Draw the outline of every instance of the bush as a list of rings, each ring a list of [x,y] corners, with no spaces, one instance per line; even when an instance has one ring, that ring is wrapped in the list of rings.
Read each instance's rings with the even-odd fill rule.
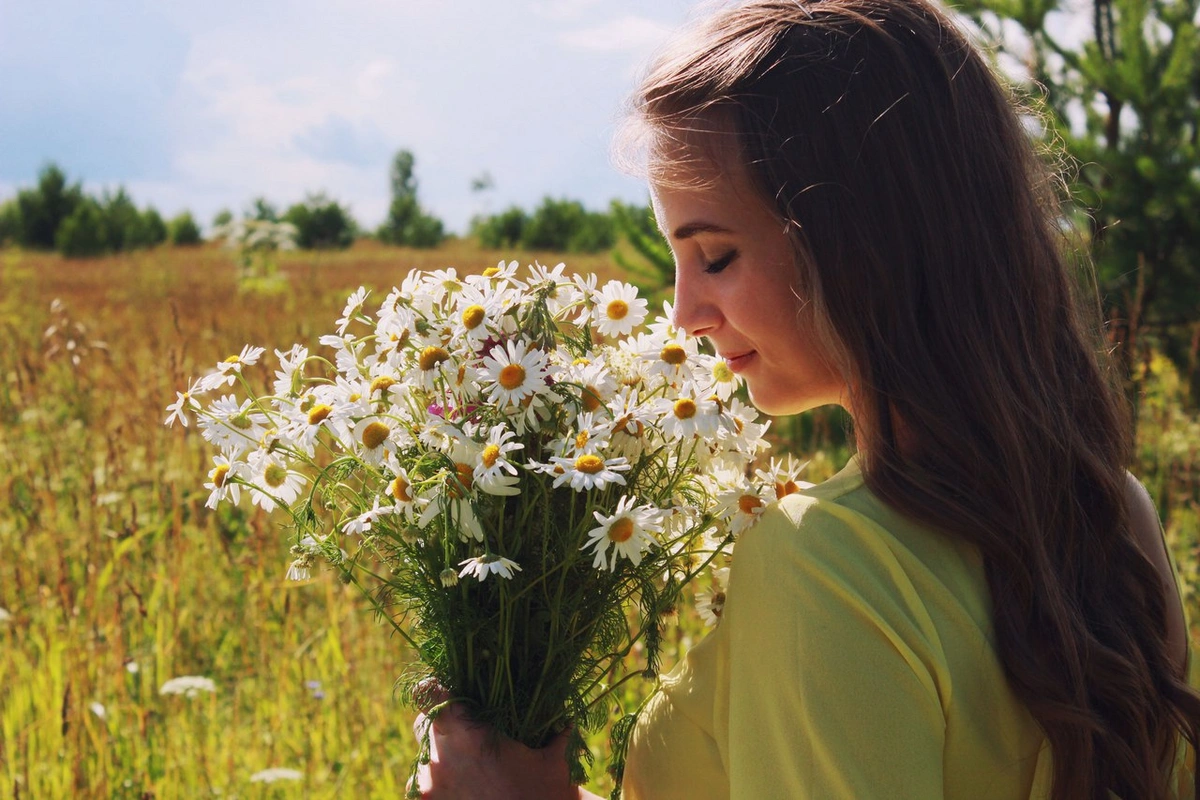
[[[212,226],[214,229],[221,228],[230,224],[233,220],[233,214],[228,208],[224,208],[216,213],[212,221]]]
[[[68,257],[91,257],[102,255],[108,248],[108,220],[104,211],[92,198],[85,198],[59,226],[56,236],[56,246],[59,252]]]
[[[122,185],[115,194],[105,191],[100,202],[100,208],[104,220],[106,245],[114,251],[129,250],[144,246],[149,237],[148,232],[144,230],[144,224],[142,216]]]
[[[352,244],[357,232],[357,225],[346,208],[328,198],[322,193],[307,196],[306,201],[290,206],[281,219],[292,224],[297,228],[296,244],[303,249],[346,249]]]
[[[579,201],[546,197],[530,217],[523,230],[522,245],[528,249],[576,252],[596,252],[611,247],[614,240],[612,221],[606,214],[598,212],[588,212]]]
[[[150,205],[141,215],[140,233],[143,246],[153,247],[166,242],[168,233],[166,224],[157,210]]]
[[[202,243],[201,231],[190,212],[184,211],[172,219],[167,226],[169,243],[176,246],[193,246]]]
[[[486,217],[477,217],[472,221],[471,232],[478,240],[481,247],[495,249],[514,247],[521,243],[529,218],[524,210],[515,205],[498,214]]]
[[[68,185],[66,175],[52,162],[41,171],[37,188],[19,191],[16,201],[18,207],[20,223],[20,232],[17,238],[19,243],[29,248],[53,249],[56,245],[58,229],[65,219],[71,216],[85,199],[80,184]]]

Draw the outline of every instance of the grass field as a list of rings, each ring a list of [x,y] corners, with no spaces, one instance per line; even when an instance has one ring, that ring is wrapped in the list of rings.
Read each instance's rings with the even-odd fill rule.
[[[283,580],[289,558],[279,520],[254,510],[204,509],[211,452],[198,435],[163,427],[164,407],[187,382],[246,343],[281,348],[331,331],[347,294],[360,284],[386,292],[411,268],[481,270],[505,256],[617,276],[607,257],[483,252],[462,244],[419,252],[360,245],[343,254],[288,253],[279,264],[286,291],[248,291],[239,286],[232,256],[217,248],[151,251],[93,261],[69,261],[47,254],[0,251],[0,605],[0,694],[0,795],[22,798],[94,797],[400,797],[414,748],[411,711],[392,698],[392,684],[407,658],[403,646],[372,618],[366,602],[326,574],[301,585]],[[1181,409],[1182,385],[1163,361],[1150,360],[1141,414],[1140,474],[1158,501],[1185,582],[1192,619],[1200,621],[1195,592],[1200,501],[1200,421]],[[216,690],[191,697],[159,694],[167,679],[189,675],[211,678]],[[836,470],[846,453],[826,447],[815,454],[806,479],[819,481]],[[684,613],[673,641],[678,649],[703,632],[694,614]],[[273,767],[298,770],[301,779],[252,783],[252,775]],[[593,791],[607,792],[603,741],[597,739]],[[819,426],[805,429],[806,450],[837,439]]]

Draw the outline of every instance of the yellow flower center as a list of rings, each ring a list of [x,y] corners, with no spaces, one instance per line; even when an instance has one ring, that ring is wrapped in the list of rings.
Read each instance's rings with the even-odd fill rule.
[[[793,480],[789,480],[785,483],[776,482],[775,489],[777,499],[782,499],[791,494],[800,491],[798,486]]]
[[[482,273],[483,277],[492,277],[501,273],[498,267],[490,267],[484,269]]]
[[[399,334],[394,333],[390,334],[390,340],[393,344],[396,350],[399,351],[408,341],[412,333],[407,329],[406,329]]]
[[[483,451],[481,455],[481,460],[486,469],[490,469],[494,466],[500,455],[500,447],[494,444],[489,444]]]
[[[632,537],[634,529],[634,524],[632,520],[627,517],[623,517],[614,521],[610,526],[607,535],[610,540],[617,543],[622,543],[627,541]]]
[[[215,467],[210,473],[210,479],[215,487],[220,488],[224,486],[231,466],[222,464]]]
[[[374,421],[369,424],[363,429],[361,437],[364,446],[372,450],[377,448],[383,444],[388,438],[391,432],[390,427],[380,421]]]
[[[715,380],[719,382],[728,382],[734,380],[734,374],[725,361],[717,361],[712,368],[712,374]]]
[[[354,392],[356,393],[351,393],[348,397],[349,401],[353,403],[354,402],[358,402],[362,397],[360,393]]]
[[[403,502],[411,502],[413,499],[409,491],[411,484],[402,477],[397,476],[389,485],[388,490],[391,495],[397,500]]]
[[[526,376],[526,372],[523,366],[519,364],[509,364],[502,368],[498,377],[498,382],[505,390],[513,390],[519,387],[524,383]]]
[[[250,428],[252,424],[248,416],[244,411],[234,416],[229,419],[230,424],[241,430],[245,430]]]
[[[580,450],[587,446],[590,436],[589,432],[587,430],[583,430],[576,436],[575,443],[575,447]]]
[[[277,463],[273,462],[267,466],[264,472],[264,480],[271,488],[278,488],[285,483],[287,476],[287,470],[282,466]]]
[[[308,414],[308,420],[310,425],[317,425],[329,417],[332,411],[332,407],[326,404],[319,404],[312,407]]]
[[[596,455],[592,454],[586,454],[578,457],[574,463],[574,470],[588,474],[595,474],[603,470],[605,465],[603,459]]]
[[[370,394],[373,395],[377,392],[381,392],[385,393],[396,383],[395,379],[389,376],[377,376],[372,382],[370,388]]]
[[[763,505],[762,499],[755,495],[749,494],[741,496],[738,501],[739,510],[743,513],[750,514]]]
[[[455,499],[462,499],[465,492],[469,492],[473,485],[473,466],[460,462],[455,462],[455,476],[448,478],[448,494]]]
[[[673,413],[679,419],[684,420],[693,418],[697,412],[697,407],[695,402],[688,398],[681,398],[674,403]]]
[[[419,366],[421,370],[428,371],[433,369],[439,364],[449,359],[450,355],[444,348],[433,346],[427,346],[421,353],[419,357]]]
[[[578,357],[573,360],[572,365],[575,366],[585,366],[590,365],[591,361],[584,357]]]
[[[624,300],[616,299],[609,302],[606,308],[606,316],[613,321],[620,320],[626,317],[629,311],[629,306]]]
[[[449,280],[449,279],[442,282],[442,286],[447,293],[454,294],[460,287],[459,283],[455,280]]]
[[[483,322],[486,312],[482,306],[476,304],[468,307],[462,312],[462,321],[466,328],[472,330],[476,328]]]
[[[661,360],[668,364],[676,366],[680,365],[686,362],[687,358],[686,350],[679,344],[671,343],[663,347],[660,353]]]
[[[582,396],[582,406],[585,411],[589,412],[593,412],[600,408],[602,404],[599,394],[599,390],[595,387],[591,386],[587,386],[584,390]]]
[[[237,355],[232,355],[224,359],[224,363],[233,364],[241,363],[241,358]]]

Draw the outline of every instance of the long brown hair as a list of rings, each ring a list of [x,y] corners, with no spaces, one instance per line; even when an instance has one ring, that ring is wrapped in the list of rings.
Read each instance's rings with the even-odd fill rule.
[[[991,596],[996,644],[1011,687],[1043,728],[1054,756],[1054,799],[1104,797],[1107,789],[1128,800],[1167,797],[1165,780],[1180,733],[1197,745],[1200,699],[1172,666],[1161,577],[1133,539],[1126,491],[1132,439],[1130,414],[1101,344],[1094,296],[1084,303],[1068,257],[1053,185],[1020,122],[1013,100],[955,25],[924,0],[759,0],[719,11],[674,43],[652,67],[635,99],[633,118],[649,136],[653,163],[672,160],[703,119],[730,118],[737,152],[757,189],[788,227],[797,255],[799,293],[812,301],[816,318],[851,390],[865,483],[882,498],[907,515],[971,541],[982,554]]]

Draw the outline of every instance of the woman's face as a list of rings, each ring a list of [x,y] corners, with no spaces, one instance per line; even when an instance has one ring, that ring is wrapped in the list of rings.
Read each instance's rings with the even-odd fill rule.
[[[653,204],[658,223],[670,245],[676,262],[674,316],[675,324],[695,336],[706,336],[734,371],[746,381],[752,401],[762,412],[776,416],[798,413],[825,404],[845,404],[845,386],[812,331],[812,310],[796,290],[798,269],[783,225],[759,200],[740,171],[714,170],[718,174],[688,188],[657,184],[651,186]]]

